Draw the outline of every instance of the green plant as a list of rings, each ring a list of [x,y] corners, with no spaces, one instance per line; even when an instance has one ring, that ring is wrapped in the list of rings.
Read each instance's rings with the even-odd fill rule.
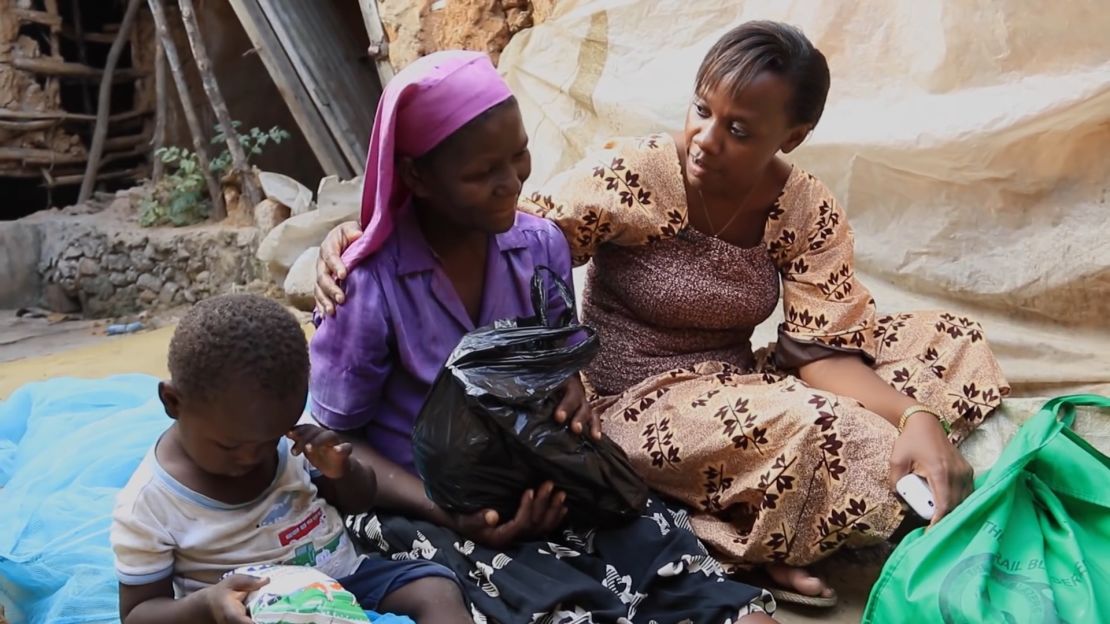
[[[158,149],[155,154],[166,166],[166,171],[161,180],[156,183],[147,197],[140,202],[139,220],[140,226],[147,227],[168,224],[178,227],[200,222],[207,217],[209,206],[205,181],[199,161],[195,153],[187,149],[179,147],[171,147]]]
[[[232,125],[238,137],[239,141],[248,160],[253,156],[259,155],[263,152],[263,148],[269,143],[278,144],[290,138],[290,133],[276,126],[267,131],[263,131],[256,127],[251,129],[245,134],[237,132],[242,123],[233,120]],[[226,148],[226,136],[222,131],[218,131],[216,135],[212,140],[212,144],[225,146],[222,152],[210,163],[212,169],[219,176],[225,175],[231,168],[231,155]]]
[[[169,224],[178,227],[200,222],[206,218],[211,208],[202,167],[195,152],[181,147],[170,147],[157,150],[154,155],[166,165],[165,175],[153,187],[147,197],[140,202],[139,213],[139,224],[145,227]],[[248,160],[262,153],[268,144],[278,144],[291,137],[288,132],[276,126],[267,132],[254,127],[246,133],[239,133],[240,121],[232,123]],[[212,141],[212,145],[225,145],[224,149],[209,163],[210,171],[221,180],[231,169],[232,159],[226,147],[226,135],[218,131]]]

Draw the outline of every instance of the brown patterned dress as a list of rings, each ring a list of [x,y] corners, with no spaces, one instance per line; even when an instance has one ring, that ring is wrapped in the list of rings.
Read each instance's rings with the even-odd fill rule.
[[[853,236],[840,206],[821,182],[796,166],[772,210],[761,246],[743,249],[688,228],[685,188],[674,142],[664,135],[613,141],[526,201],[523,208],[556,221],[566,234],[577,264],[592,259],[583,304],[583,320],[599,330],[603,349],[586,373],[607,433],[623,447],[651,486],[694,508],[693,527],[727,566],[777,561],[792,565],[810,564],[843,547],[858,547],[885,540],[902,520],[903,506],[890,489],[886,476],[897,429],[854,399],[815,389],[790,373],[802,365],[836,353],[859,353],[891,386],[944,414],[952,425],[952,441],[959,442],[994,410],[1009,390],[978,323],[938,311],[876,316],[874,300],[853,272]],[[781,279],[785,319],[776,345],[754,352],[750,340],[754,328],[770,316],[778,302]]]

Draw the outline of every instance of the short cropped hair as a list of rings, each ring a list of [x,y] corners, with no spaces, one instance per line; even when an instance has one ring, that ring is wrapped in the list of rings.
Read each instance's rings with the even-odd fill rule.
[[[308,391],[309,359],[306,338],[297,320],[276,301],[254,295],[236,294],[216,297],[199,302],[181,320],[170,342],[168,364],[173,384],[184,395],[204,400],[217,398],[234,384],[251,387],[272,397],[294,399]]]
[[[703,95],[722,85],[735,94],[744,88],[761,72],[770,71],[784,78],[791,86],[793,95],[788,114],[794,123],[816,125],[824,110],[830,83],[829,69],[825,57],[798,28],[787,24],[770,21],[750,21],[730,30],[711,48],[697,72],[696,81],[697,93]]]

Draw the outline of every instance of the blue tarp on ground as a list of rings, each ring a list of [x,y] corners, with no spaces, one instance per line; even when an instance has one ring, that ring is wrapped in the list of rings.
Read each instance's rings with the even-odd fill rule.
[[[128,375],[93,381],[63,378],[24,386],[0,406],[0,575],[0,600],[13,624],[118,623],[118,595],[108,534],[116,492],[125,484],[152,443],[169,423],[156,392],[158,379],[143,375]]]
[[[0,405],[0,602],[12,624],[39,624],[118,623],[118,593],[108,536],[115,497],[158,436],[170,423],[157,396],[158,379],[144,375],[123,375],[100,380],[62,378],[26,385]],[[387,616],[377,620],[381,624],[409,622],[406,618]]]

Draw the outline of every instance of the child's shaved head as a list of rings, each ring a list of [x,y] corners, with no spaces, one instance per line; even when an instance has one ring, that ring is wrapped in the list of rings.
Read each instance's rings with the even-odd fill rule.
[[[215,297],[196,304],[184,317],[175,332],[170,344],[168,365],[174,385],[180,393],[194,399],[208,401],[218,396],[232,385],[254,385],[257,390],[275,399],[302,398],[307,391],[309,360],[306,339],[296,319],[277,302],[263,297],[243,294]]]

